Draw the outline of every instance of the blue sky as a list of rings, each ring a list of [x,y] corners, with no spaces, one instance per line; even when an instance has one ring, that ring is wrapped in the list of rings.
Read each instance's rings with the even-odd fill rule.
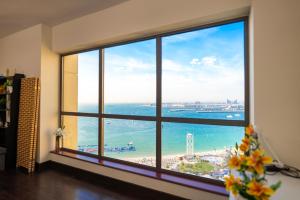
[[[238,22],[230,24],[166,37],[162,38],[162,64],[163,102],[192,102],[196,101],[211,102],[215,102],[226,101],[227,98],[233,99],[237,99],[242,102],[244,101],[244,29],[244,22]],[[155,39],[105,49],[105,57],[104,61],[105,67],[105,103],[155,103],[155,83],[156,65],[155,50]],[[95,103],[98,99],[98,51],[83,53],[79,55],[79,103]]]

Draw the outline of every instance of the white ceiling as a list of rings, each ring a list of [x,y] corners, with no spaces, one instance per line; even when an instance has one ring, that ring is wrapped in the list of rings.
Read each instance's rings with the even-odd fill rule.
[[[83,16],[90,13],[99,11],[107,8],[121,3],[128,0],[0,0],[0,38],[34,25],[42,23],[53,26],[72,19]]]

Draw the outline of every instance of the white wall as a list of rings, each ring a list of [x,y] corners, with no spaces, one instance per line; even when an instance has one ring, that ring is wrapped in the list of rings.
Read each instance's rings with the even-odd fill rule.
[[[300,0],[254,0],[252,4],[254,43],[254,49],[253,53],[254,61],[254,122],[262,131],[264,135],[280,158],[286,163],[300,168],[300,157],[298,154],[300,151],[300,131],[299,127],[300,121],[300,29]]]
[[[15,71],[18,73],[23,73],[27,75],[25,76],[32,77],[40,77],[40,60],[41,54],[40,50],[41,46],[41,25],[37,25],[35,26],[21,31],[0,39],[0,73],[6,75],[6,70],[8,67],[12,75]]]
[[[130,38],[134,38],[176,28],[202,24],[217,20],[229,18],[247,14],[250,6],[250,0],[162,0],[131,0],[108,9],[73,20],[59,25],[53,28],[53,50],[60,53],[68,51],[73,51],[78,49],[89,48],[100,44],[114,42]]]
[[[59,75],[59,56],[51,51],[52,35],[51,29],[49,27],[40,24],[0,39],[0,73],[5,75],[8,67],[10,71],[10,75],[12,75],[16,72],[19,73],[23,73],[28,77],[36,77],[40,78],[41,88],[40,121],[40,132],[38,136],[37,155],[37,161],[40,162],[48,161],[49,151],[53,149],[54,143],[53,145],[54,139],[50,136],[58,126],[58,105]]]
[[[54,53],[51,49],[52,37],[52,29],[42,24],[42,34],[41,57],[41,65],[40,69],[41,73],[40,77],[41,87],[40,125],[39,144],[39,149],[37,157],[37,162],[41,163],[49,160],[49,152],[54,149],[55,143],[54,133],[58,126],[59,110],[59,55]]]

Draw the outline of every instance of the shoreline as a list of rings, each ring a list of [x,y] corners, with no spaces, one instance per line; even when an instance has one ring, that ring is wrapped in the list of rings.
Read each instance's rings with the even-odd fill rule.
[[[196,156],[212,156],[223,157],[227,154],[230,149],[228,147],[227,149],[210,150],[210,151],[196,152],[192,155]],[[123,157],[118,159],[125,159],[132,162],[144,160],[154,160],[156,159],[155,156],[146,156],[142,157],[141,156],[137,157]],[[184,154],[186,153],[181,153],[183,154],[174,154],[162,156],[162,161],[165,159],[178,159],[186,155]]]

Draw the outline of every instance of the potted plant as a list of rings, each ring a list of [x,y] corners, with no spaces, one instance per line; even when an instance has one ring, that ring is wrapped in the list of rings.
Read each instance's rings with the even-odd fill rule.
[[[56,138],[55,143],[56,147],[55,145],[55,151],[57,152],[59,151],[61,147],[63,147],[63,136],[65,135],[65,131],[63,130],[65,130],[65,126],[63,126],[59,128],[55,131],[55,133]],[[61,143],[62,145],[60,145],[60,141],[62,141]]]
[[[279,181],[275,184],[269,186],[265,177],[266,173],[265,165],[272,163],[272,157],[266,156],[258,141],[257,136],[252,125],[251,125],[245,129],[245,136],[242,141],[240,145],[236,144],[234,153],[229,160],[228,163],[229,168],[238,172],[238,176],[231,175],[225,178],[226,189],[232,193],[237,199],[258,200],[268,200],[275,192],[280,186],[281,182]]]
[[[8,80],[8,78],[4,84],[5,88],[6,86],[6,92],[10,94],[14,91],[13,90],[12,82],[13,84],[12,80]]]

